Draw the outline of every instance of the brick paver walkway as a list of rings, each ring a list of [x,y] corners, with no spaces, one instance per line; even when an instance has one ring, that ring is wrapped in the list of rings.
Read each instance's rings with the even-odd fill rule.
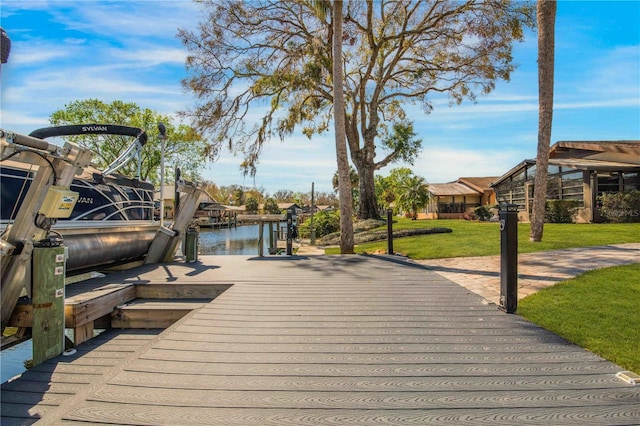
[[[572,278],[590,270],[632,263],[640,263],[640,243],[588,247],[523,254],[518,255],[518,298],[523,298],[543,288]],[[500,256],[485,256],[481,257],[469,257],[421,260],[416,262],[430,269],[480,295],[487,300],[498,304],[500,293]]]

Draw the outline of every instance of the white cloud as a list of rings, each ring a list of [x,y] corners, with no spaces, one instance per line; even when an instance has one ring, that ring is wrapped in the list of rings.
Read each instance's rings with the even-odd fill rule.
[[[168,48],[157,45],[151,45],[146,47],[134,49],[115,49],[111,52],[112,56],[120,61],[124,61],[130,66],[137,64],[143,67],[150,67],[161,66],[164,64],[176,64],[183,66],[185,62],[187,55],[186,49],[174,48]]]
[[[117,40],[151,37],[169,39],[174,39],[179,27],[188,27],[196,23],[201,6],[190,0],[150,0],[146,1],[91,1],[89,7],[76,7],[78,3],[74,1],[53,3],[48,10],[55,15],[55,20],[63,25],[68,29],[104,36]]]
[[[494,150],[480,149],[474,150],[439,147],[430,151],[417,160],[413,168],[416,174],[425,177],[429,183],[441,183],[454,181],[460,177],[500,176],[526,158],[535,157],[535,152],[531,153],[524,150]]]
[[[640,45],[633,46],[621,46],[608,51],[603,55],[594,58],[591,66],[585,68],[586,80],[581,82],[578,87],[582,93],[588,93],[602,98],[619,97],[623,97],[631,95],[635,96],[636,105],[640,104]]]
[[[12,43],[10,60],[12,65],[16,63],[16,67],[26,67],[53,62],[61,58],[70,57],[73,55],[73,50],[66,46],[38,43]]]

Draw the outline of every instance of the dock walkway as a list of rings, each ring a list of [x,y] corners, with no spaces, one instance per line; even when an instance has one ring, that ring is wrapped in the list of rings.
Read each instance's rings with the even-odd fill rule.
[[[201,256],[198,263],[153,265],[100,279],[107,285],[117,282],[196,284],[233,284],[213,301],[191,312],[166,330],[110,331],[78,346],[76,354],[54,358],[23,374],[19,379],[2,386],[2,424],[98,424],[176,425],[463,424],[640,424],[640,387],[627,384],[614,377],[621,368],[515,315],[507,315],[479,295],[418,264],[382,256],[304,256],[282,257]]]

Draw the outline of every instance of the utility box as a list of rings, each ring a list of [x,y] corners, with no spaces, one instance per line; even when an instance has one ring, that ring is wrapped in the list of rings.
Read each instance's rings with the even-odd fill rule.
[[[518,219],[518,206],[513,204],[499,204],[499,211],[501,248],[500,289],[500,308],[508,313],[515,313],[517,308],[518,288],[517,276],[518,250],[518,231],[517,227]]]
[[[33,317],[32,333],[33,347],[33,362],[34,366],[63,353],[65,346],[65,272],[66,264],[65,249],[61,242],[56,240],[43,240],[35,245],[32,254],[32,295]]]
[[[48,190],[39,212],[41,214],[48,218],[69,218],[79,198],[79,192],[71,191],[67,187],[55,186],[51,186]]]

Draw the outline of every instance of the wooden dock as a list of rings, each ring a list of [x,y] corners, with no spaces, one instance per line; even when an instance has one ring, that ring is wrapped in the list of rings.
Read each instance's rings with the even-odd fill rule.
[[[122,282],[178,286],[227,285],[228,289],[215,299],[196,308],[165,330],[111,330],[78,346],[75,355],[56,357],[25,373],[21,378],[2,386],[2,424],[93,424],[179,425],[464,424],[640,424],[640,387],[627,384],[614,377],[621,368],[514,315],[505,314],[477,295],[420,266],[390,257],[348,256],[297,256],[289,257],[201,256],[198,263],[148,266],[116,277]],[[114,284],[115,275],[100,279],[103,285]]]

